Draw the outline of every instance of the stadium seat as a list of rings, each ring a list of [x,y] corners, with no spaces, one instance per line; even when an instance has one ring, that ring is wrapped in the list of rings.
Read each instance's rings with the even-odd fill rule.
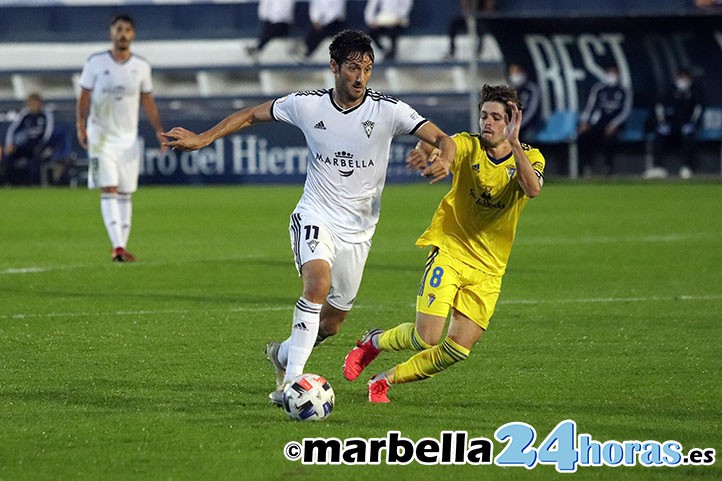
[[[649,115],[649,109],[641,107],[633,108],[619,135],[619,141],[632,143],[633,142],[642,142],[647,140],[647,130],[646,128]]]
[[[577,135],[578,113],[571,111],[558,111],[551,114],[543,126],[536,135],[535,141],[540,144],[566,144],[568,147],[568,154],[569,174],[570,178],[574,179],[578,178],[578,162]]]
[[[701,128],[698,132],[697,136],[697,140],[701,142],[716,142],[720,143],[720,173],[722,176],[722,107],[718,106],[709,106],[706,107],[702,117]]]
[[[558,111],[551,114],[536,136],[536,141],[543,144],[568,143],[576,141],[578,116],[576,112],[570,111]]]

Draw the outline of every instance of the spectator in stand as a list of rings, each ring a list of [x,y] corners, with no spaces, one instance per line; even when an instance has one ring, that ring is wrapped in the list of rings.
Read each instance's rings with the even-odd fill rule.
[[[309,17],[311,22],[311,26],[307,32],[304,40],[305,46],[305,58],[308,59],[315,51],[321,42],[326,38],[331,37],[343,30],[345,26],[346,12],[346,0],[310,0],[309,7]]]
[[[615,65],[610,65],[605,68],[602,80],[594,84],[590,91],[586,107],[582,113],[578,130],[578,143],[581,163],[585,177],[591,175],[594,159],[599,151],[603,154],[607,170],[607,175],[614,174],[614,159],[616,151],[619,129],[627,119],[631,111],[633,99],[633,94],[630,87],[621,83],[619,75],[619,68]]]
[[[261,32],[257,44],[246,48],[247,53],[252,59],[257,60],[259,54],[270,40],[280,38],[288,37],[291,27],[294,22],[294,16],[295,0],[260,0],[258,8],[258,16],[261,23]]]
[[[382,51],[386,60],[396,60],[398,37],[409,25],[409,18],[411,10],[413,6],[413,0],[368,0],[365,10],[364,15],[369,35],[379,47]],[[381,42],[381,37],[388,37],[390,46],[386,49]]]
[[[52,157],[53,151],[50,141],[54,128],[54,118],[52,113],[44,108],[41,96],[34,92],[26,98],[26,106],[18,114],[8,129],[5,140],[5,159],[3,163],[7,182],[12,185],[38,185],[40,181],[40,175],[41,165]]]
[[[449,50],[442,60],[450,62],[456,60],[456,37],[460,34],[468,32],[466,17],[470,15],[477,15],[476,26],[476,30],[479,40],[476,53],[481,57],[482,49],[482,37],[487,31],[485,23],[479,18],[479,14],[487,13],[495,10],[496,6],[496,0],[460,0],[460,13],[452,18],[448,26]]]
[[[539,120],[540,94],[539,87],[533,81],[529,80],[527,72],[525,68],[518,64],[511,64],[508,68],[508,77],[509,85],[515,89],[523,109],[523,114],[520,130],[520,138],[523,143],[532,143],[539,128]]]
[[[657,163],[666,153],[673,152],[681,155],[681,166],[679,170],[679,176],[684,179],[691,178],[696,168],[697,160],[697,152],[695,139],[699,123],[703,110],[704,98],[702,90],[696,83],[691,72],[685,68],[679,68],[676,74],[674,84],[660,101],[655,105],[654,114],[655,133],[654,150],[654,158]],[[666,177],[668,170],[660,166],[654,168],[658,177]]]

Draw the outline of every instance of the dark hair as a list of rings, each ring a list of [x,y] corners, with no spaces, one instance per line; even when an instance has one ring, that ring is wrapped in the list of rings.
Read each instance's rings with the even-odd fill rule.
[[[130,15],[123,13],[122,14],[118,14],[114,15],[111,17],[110,26],[114,26],[117,22],[121,21],[129,23],[132,28],[135,29],[135,23],[133,19]]]
[[[369,56],[372,62],[374,61],[374,51],[371,42],[371,38],[363,32],[355,30],[343,30],[334,36],[329,47],[330,58],[336,62],[339,66],[345,61]]]
[[[481,99],[479,105],[479,109],[481,112],[482,105],[487,102],[497,102],[503,105],[506,113],[510,120],[511,117],[511,109],[507,102],[515,103],[520,110],[522,109],[522,105],[518,97],[517,91],[513,88],[506,85],[500,85],[492,86],[485,83],[482,88]]]

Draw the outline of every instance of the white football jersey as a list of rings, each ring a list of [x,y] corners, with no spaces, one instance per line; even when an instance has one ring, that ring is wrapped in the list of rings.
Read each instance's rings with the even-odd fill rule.
[[[110,142],[129,145],[137,140],[140,99],[141,93],[152,93],[151,67],[148,61],[136,55],[132,55],[125,63],[119,63],[113,58],[110,50],[92,55],[85,63],[80,78],[80,87],[91,92],[91,104],[87,128],[89,143]]]
[[[272,114],[275,119],[295,125],[302,130],[309,148],[306,179],[303,194],[296,208],[296,212],[311,213],[320,218],[343,239],[349,242],[364,242],[372,237],[379,217],[381,196],[385,181],[391,142],[394,136],[413,133],[427,121],[406,103],[368,89],[364,101],[354,108],[344,110],[333,101],[331,89],[298,92],[275,100],[272,107]]]

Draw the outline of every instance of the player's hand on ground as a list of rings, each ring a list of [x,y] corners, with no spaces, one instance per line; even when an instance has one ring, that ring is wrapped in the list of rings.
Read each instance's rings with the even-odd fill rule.
[[[161,134],[165,139],[161,145],[174,150],[184,150],[189,151],[199,149],[207,145],[199,135],[182,127],[175,127],[170,130]]]

